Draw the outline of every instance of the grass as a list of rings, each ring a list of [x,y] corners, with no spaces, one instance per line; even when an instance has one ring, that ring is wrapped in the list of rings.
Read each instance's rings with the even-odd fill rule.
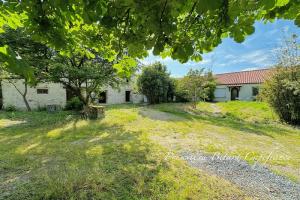
[[[295,181],[300,181],[300,175],[299,171],[300,161],[300,130],[299,128],[279,123],[276,116],[272,111],[265,103],[255,102],[237,102],[219,103],[212,104],[210,103],[200,103],[196,111],[191,111],[188,104],[167,104],[154,106],[155,109],[181,117],[180,123],[172,123],[172,129],[177,130],[183,130],[176,132],[169,132],[155,138],[165,145],[180,152],[188,150],[195,151],[199,150],[210,153],[219,153],[234,156],[238,156],[250,163],[260,162],[267,165],[275,172],[288,177]]]
[[[147,126],[152,123],[151,119],[141,116],[138,112],[143,108],[132,106],[115,106],[107,110],[105,119],[94,121],[84,121],[68,112],[49,114],[42,112],[22,113],[24,112],[0,113],[0,199],[141,199],[242,199],[247,198],[244,193],[227,181],[190,168],[181,160],[175,157],[166,157],[169,150],[150,139],[151,131]],[[136,126],[139,122],[144,122],[145,126]]]
[[[176,156],[167,156],[186,151],[199,151],[239,156],[251,163],[259,162],[267,164],[274,172],[288,177],[295,181],[300,181],[299,169],[300,163],[300,129],[279,123],[267,104],[252,102],[211,103],[200,103],[197,110],[190,110],[188,104],[164,104],[144,107],[132,105],[119,105],[107,107],[105,118],[97,121],[84,121],[68,112],[52,114],[41,112],[24,113],[20,112],[10,113],[0,112],[0,199],[121,199],[244,199],[249,198],[235,186],[225,180],[191,168],[184,162]]]
[[[270,123],[274,122],[276,123],[279,121],[277,116],[273,111],[268,105],[267,103],[261,102],[254,102],[236,101],[232,101],[230,102],[221,102],[216,105],[220,107],[220,108],[222,112],[223,113],[233,117],[234,118],[242,120],[249,122],[260,123]]]

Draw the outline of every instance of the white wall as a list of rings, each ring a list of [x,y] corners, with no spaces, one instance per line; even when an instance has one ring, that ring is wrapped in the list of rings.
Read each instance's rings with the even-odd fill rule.
[[[51,105],[55,104],[64,107],[66,103],[66,91],[61,84],[55,83],[51,83],[41,83],[34,87],[28,87],[27,98],[29,104],[32,109],[36,109],[39,107],[44,107],[47,105]],[[25,90],[24,84],[24,80],[18,79],[20,80],[11,80],[14,84],[11,84],[8,80],[3,80],[1,84],[2,88],[3,100],[3,106],[4,108],[8,106],[12,105],[19,109],[24,110],[26,109],[26,106],[21,95],[19,94],[14,85],[22,92]],[[37,89],[48,89],[48,94],[37,94]]]
[[[252,88],[254,87],[258,87],[261,85],[259,84],[244,84],[246,85],[242,85],[241,89],[240,87],[239,96],[239,100],[246,101],[253,101],[255,97],[253,96],[252,95]]]
[[[39,107],[44,107],[47,105],[59,105],[63,108],[66,104],[66,89],[60,84],[56,83],[52,83],[46,82],[48,83],[41,83],[34,87],[28,87],[27,98],[29,104],[32,109],[36,109]],[[3,106],[4,108],[8,106],[12,105],[21,110],[26,110],[26,106],[21,95],[20,95],[14,86],[15,85],[22,93],[25,89],[24,84],[24,80],[9,80],[14,82],[14,85],[5,80],[4,79],[1,83],[3,98]],[[139,94],[134,92],[133,88],[133,84],[134,83],[131,82],[122,84],[119,89],[110,87],[107,87],[102,90],[107,91],[107,104],[118,104],[127,103],[125,97],[126,97],[125,92],[127,91],[131,91],[130,98],[130,102],[135,103],[140,103],[144,102],[144,95]],[[37,94],[37,89],[48,89],[48,94]]]
[[[262,85],[260,84],[244,84],[240,87],[239,94],[239,100],[244,101],[253,101],[255,97],[252,96],[252,88],[255,87],[259,87]],[[230,101],[231,99],[231,92],[228,87],[229,86],[223,85],[217,85],[216,88],[215,93],[215,97],[214,101]],[[221,95],[222,94],[224,95]]]
[[[118,104],[127,103],[126,100],[126,91],[130,91],[130,102],[135,103],[142,103],[144,100],[144,95],[137,93],[133,90],[133,85],[130,83],[125,83],[125,84],[120,86],[120,88],[116,88],[108,87],[104,88],[103,90],[107,92],[107,99],[106,104]]]
[[[228,87],[224,85],[217,85],[214,93],[215,98],[214,101],[222,102],[223,101],[230,101],[230,92]]]

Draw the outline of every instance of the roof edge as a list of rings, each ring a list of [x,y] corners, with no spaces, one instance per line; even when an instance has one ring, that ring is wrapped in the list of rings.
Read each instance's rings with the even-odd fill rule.
[[[274,67],[268,67],[270,68],[266,68],[251,70],[242,71],[230,72],[222,73],[214,74],[214,76],[219,75],[230,74],[241,73],[246,72],[261,71],[274,69]]]

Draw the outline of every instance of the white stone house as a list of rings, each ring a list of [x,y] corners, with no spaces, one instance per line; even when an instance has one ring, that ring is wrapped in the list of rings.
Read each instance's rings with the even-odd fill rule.
[[[260,88],[262,83],[264,83],[267,78],[270,77],[272,69],[262,69],[260,70],[245,71],[237,72],[220,74],[216,74],[215,76],[217,83],[217,85],[214,93],[215,97],[214,101],[228,101],[235,100],[250,101],[254,101],[259,92],[259,88]]]
[[[67,91],[62,84],[58,83],[44,82],[46,83],[40,83],[33,87],[28,87],[27,95],[26,96],[31,109],[36,109],[44,107],[48,105],[58,105],[63,108],[66,104],[68,99]],[[103,92],[99,94],[95,94],[94,103],[97,104],[110,104],[133,103],[139,103],[144,101],[144,96],[135,92],[134,93],[133,83],[129,81],[117,88],[107,87],[103,88]],[[24,80],[20,79],[13,80],[1,80],[0,101],[0,106],[4,108],[9,106],[13,106],[21,110],[25,110],[26,106],[23,99],[21,94],[18,91],[24,92],[25,89]]]

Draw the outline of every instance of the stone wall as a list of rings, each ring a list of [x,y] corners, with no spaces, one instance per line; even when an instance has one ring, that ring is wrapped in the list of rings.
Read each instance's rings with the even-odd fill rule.
[[[28,87],[27,98],[29,104],[32,109],[36,109],[39,107],[44,107],[47,105],[59,105],[62,107],[64,107],[66,103],[66,91],[61,84],[56,83],[52,83],[46,82],[48,83],[40,83],[34,87]],[[17,80],[3,80],[1,84],[2,89],[3,101],[3,106],[4,108],[8,106],[14,106],[18,109],[25,110],[26,108],[25,104],[22,97],[18,92],[14,85],[22,92],[24,92],[25,88],[24,84],[24,80],[19,79]],[[37,91],[38,89],[47,90],[48,92],[47,94],[43,93],[39,95]],[[14,82],[12,83],[9,82]]]
[[[66,90],[61,84],[55,83],[48,83],[41,83],[34,87],[28,87],[27,99],[32,109],[36,109],[40,107],[44,107],[47,105],[59,105],[63,108],[66,104]],[[144,102],[144,95],[139,94],[133,91],[133,82],[128,82],[130,83],[125,83],[118,88],[106,87],[102,90],[106,91],[106,104],[111,104],[134,103],[140,103]],[[23,92],[25,88],[24,84],[24,80],[11,80],[14,84],[11,83],[7,80],[3,80],[1,83],[2,88],[3,100],[3,107],[11,106],[15,106],[17,109],[24,110],[26,109],[26,107],[22,97],[18,92],[14,85],[22,92]],[[38,89],[44,89],[48,91],[48,94],[38,94]],[[130,91],[130,101],[126,103],[126,91]],[[93,103],[98,103],[97,100]]]

